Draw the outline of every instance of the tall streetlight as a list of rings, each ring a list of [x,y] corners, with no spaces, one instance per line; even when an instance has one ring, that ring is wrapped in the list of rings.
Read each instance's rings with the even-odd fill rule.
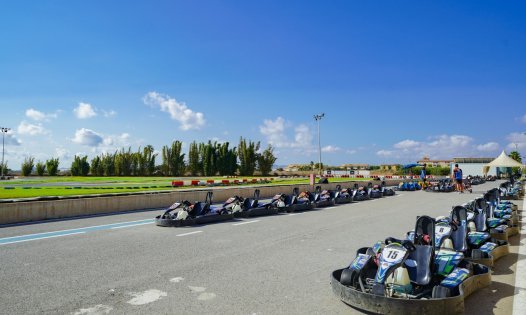
[[[4,159],[5,137],[5,133],[12,129],[5,127],[0,127],[0,129],[2,133],[2,163],[0,167],[1,169],[1,176],[3,180],[4,172]]]
[[[322,113],[318,115],[314,115],[314,119],[317,121],[318,133],[318,140],[319,158],[319,168],[320,178],[323,174],[322,175],[321,149],[320,130],[320,120],[324,117],[324,113]]]

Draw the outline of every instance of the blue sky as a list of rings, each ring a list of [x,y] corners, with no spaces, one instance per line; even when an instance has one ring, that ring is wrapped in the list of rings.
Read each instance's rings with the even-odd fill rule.
[[[37,161],[59,156],[63,167],[68,167],[74,154],[94,155],[130,146],[134,149],[151,143],[157,150],[176,139],[184,142],[216,140],[237,143],[240,136],[274,145],[279,165],[317,161],[316,125],[312,115],[324,112],[321,137],[324,162],[333,165],[348,163],[407,163],[428,155],[432,158],[467,156],[491,157],[517,146],[522,154],[526,154],[526,59],[526,20],[524,16],[526,4],[522,1],[112,1],[2,1],[0,13],[0,126],[13,128],[6,137],[6,159],[10,168],[18,169],[25,156],[33,155]]]

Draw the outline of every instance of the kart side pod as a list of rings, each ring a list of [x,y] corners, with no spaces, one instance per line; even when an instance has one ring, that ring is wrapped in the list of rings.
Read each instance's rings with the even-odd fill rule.
[[[466,279],[459,287],[459,294],[455,296],[444,298],[416,299],[399,298],[377,295],[366,293],[344,285],[340,281],[343,269],[339,269],[332,272],[330,279],[333,292],[337,296],[345,303],[351,306],[368,312],[384,314],[413,314],[417,315],[426,314],[464,314],[464,300],[472,293],[491,284],[491,276],[489,267],[477,264],[473,264],[474,270],[474,275]]]

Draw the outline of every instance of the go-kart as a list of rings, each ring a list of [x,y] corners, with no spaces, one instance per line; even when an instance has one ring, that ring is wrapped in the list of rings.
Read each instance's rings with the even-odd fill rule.
[[[260,190],[256,189],[254,192],[254,198],[245,198],[242,203],[241,211],[234,211],[234,217],[248,217],[270,215],[278,213],[278,207],[276,206],[276,202],[261,203],[259,202]]]
[[[279,211],[277,212],[292,212],[293,210],[293,196],[285,194],[276,194],[272,199],[270,203]]]
[[[356,183],[354,185],[353,193],[352,191],[353,201],[362,201],[369,200],[370,198],[368,191],[368,190],[366,187],[360,186]]]
[[[484,194],[484,199],[487,205],[486,211],[487,215],[487,225],[490,230],[490,235],[496,239],[508,241],[508,237],[519,234],[519,227],[513,222],[516,220],[516,216],[509,219],[499,218],[495,217],[495,212],[498,206],[501,202],[500,197],[500,189],[495,188],[488,191]]]
[[[204,202],[198,202],[192,203],[186,200],[175,203],[169,207],[160,215],[155,218],[155,222],[157,226],[170,227],[178,227],[199,224],[203,224],[228,220],[233,219],[234,216],[232,210],[240,206],[241,201],[239,197],[235,198],[230,198],[221,206],[211,207],[213,193],[208,191]]]
[[[383,192],[380,185],[373,185],[370,181],[367,186],[368,193],[370,197],[370,198],[375,199],[383,197]]]
[[[297,187],[293,189],[292,198],[292,202],[291,200],[292,206],[291,211],[301,211],[310,210],[316,207],[314,196],[311,192],[307,191],[299,192],[299,190]]]
[[[490,284],[491,276],[487,267],[482,265],[470,263],[461,259],[462,254],[453,252],[450,260],[442,259],[436,260],[434,252],[434,220],[426,215],[418,218],[414,232],[409,237],[414,240],[399,240],[392,238],[385,239],[384,245],[378,243],[371,247],[358,249],[356,258],[347,268],[336,270],[332,273],[331,282],[333,292],[345,303],[365,311],[374,313],[425,314],[446,314],[464,312],[464,298],[476,290]]]
[[[334,194],[332,191],[328,190],[323,190],[322,191],[321,186],[316,186],[315,190],[314,201],[316,205],[316,207],[326,207],[333,206],[335,205],[335,201]]]
[[[349,189],[342,189],[341,185],[336,185],[336,188],[334,194],[334,198],[335,204],[339,204],[350,203],[353,201],[353,191]]]
[[[398,187],[398,190],[401,191],[412,191],[421,190],[422,188],[420,184],[418,184],[418,182],[409,181],[407,182],[401,182]]]
[[[509,246],[507,241],[499,240],[492,237],[491,234],[485,231],[478,231],[476,227],[477,214],[470,219],[468,215],[469,211],[464,206],[455,206],[450,215],[451,230],[449,237],[452,241],[452,249],[463,253],[466,258],[471,261],[489,266],[493,266],[495,260],[509,253]],[[483,218],[486,216],[480,214]]]
[[[427,191],[438,192],[451,192],[455,190],[455,188],[451,180],[449,179],[440,179],[432,185],[430,189]]]
[[[383,196],[394,196],[395,194],[395,190],[393,188],[387,187],[385,181],[382,181],[380,186],[380,190],[382,191]]]

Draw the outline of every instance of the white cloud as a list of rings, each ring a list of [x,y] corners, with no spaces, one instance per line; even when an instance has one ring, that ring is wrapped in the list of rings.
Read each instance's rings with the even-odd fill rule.
[[[339,147],[331,145],[327,145],[329,146],[322,147],[322,152],[331,153],[333,153],[341,151],[342,149]]]
[[[473,156],[476,152],[477,148],[473,143],[473,138],[465,135],[440,135],[436,136],[428,137],[428,141],[419,141],[408,139],[398,142],[393,145],[393,150],[386,149],[378,151],[376,155],[395,157],[399,159],[408,159],[417,160],[424,156],[428,156],[432,159],[450,159],[454,157],[465,156]]]
[[[28,135],[32,136],[46,134],[49,132],[39,124],[32,124],[25,122],[27,121],[22,121],[19,125],[17,129],[18,133],[24,135]]]
[[[510,134],[506,137],[506,140],[510,142],[509,143],[506,148],[513,150],[526,148],[526,133],[515,132]]]
[[[93,108],[91,104],[87,103],[80,102],[78,106],[73,110],[75,114],[78,119],[87,119],[96,116],[97,114]]]
[[[313,142],[312,144],[313,136],[311,130],[307,125],[301,124],[294,128],[294,141],[290,141],[287,133],[290,128],[291,123],[287,123],[284,118],[278,116],[275,120],[267,119],[263,120],[263,125],[259,126],[260,133],[266,137],[267,142],[276,148],[294,148],[308,151],[313,149]]]
[[[393,155],[393,151],[387,150],[380,150],[375,153],[379,156],[388,157]]]
[[[180,103],[175,99],[165,95],[155,92],[148,92],[143,98],[143,102],[147,105],[154,107],[160,107],[160,111],[166,112],[170,114],[171,119],[178,121],[180,124],[180,129],[184,131],[194,129],[199,129],[205,125],[204,113],[192,111],[185,103]]]
[[[260,133],[266,137],[268,143],[277,148],[287,147],[291,145],[290,144],[285,134],[285,128],[286,130],[285,121],[282,117],[277,117],[276,120],[265,119],[263,122],[263,125],[259,126]]]
[[[526,113],[525,115],[521,117],[521,121],[524,123],[526,123]]]
[[[312,143],[313,137],[312,133],[308,126],[304,124],[300,124],[299,126],[295,128],[295,141],[293,145],[293,147],[299,147],[303,148],[312,147]]]
[[[499,144],[495,142],[487,142],[489,143],[478,145],[477,146],[477,150],[479,151],[486,152],[490,152],[495,151],[499,149]]]
[[[401,149],[411,149],[419,146],[421,143],[416,141],[407,139],[408,140],[404,140],[393,145],[394,148]]]
[[[359,151],[352,149],[348,149],[350,150],[346,150],[346,153],[351,155],[354,154],[355,154]]]
[[[117,113],[116,111],[112,110],[108,111],[102,110],[103,116],[107,118],[115,116]]]
[[[104,140],[103,136],[96,132],[92,130],[84,128],[83,128],[76,130],[75,135],[75,137],[71,140],[74,142],[78,144],[95,147],[103,143],[105,141]]]
[[[55,113],[51,114],[47,114],[39,111],[32,108],[26,110],[25,115],[29,118],[36,121],[48,121],[52,118],[57,118],[58,115]]]
[[[116,146],[123,147],[129,145],[129,143],[130,135],[127,133],[123,133],[119,135],[112,135],[104,137],[103,142],[104,146]]]

